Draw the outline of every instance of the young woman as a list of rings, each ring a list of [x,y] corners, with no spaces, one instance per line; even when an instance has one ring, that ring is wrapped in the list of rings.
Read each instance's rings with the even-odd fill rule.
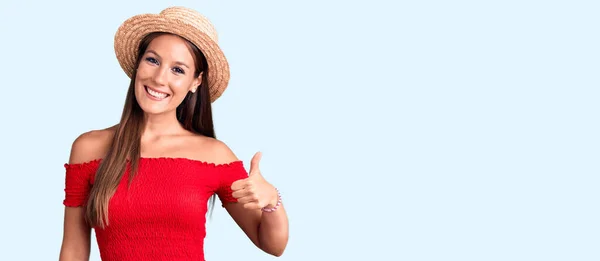
[[[267,253],[277,256],[282,254],[288,242],[288,220],[277,189],[262,177],[259,168],[260,152],[252,158],[249,171],[227,146],[215,138],[210,104],[222,95],[229,81],[228,63],[218,45],[216,32],[210,22],[196,11],[180,7],[170,7],[157,14],[137,15],[125,21],[115,35],[115,49],[118,61],[131,80],[120,122],[114,126],[84,133],[73,142],[69,161],[66,165],[64,233],[60,254],[60,261],[89,260],[91,229],[95,231],[101,257],[103,261],[146,260],[204,260],[205,221],[209,203],[213,207],[216,196],[230,215],[255,245]]]

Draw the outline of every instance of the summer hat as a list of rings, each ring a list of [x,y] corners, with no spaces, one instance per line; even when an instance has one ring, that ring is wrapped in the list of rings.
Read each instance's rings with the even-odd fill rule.
[[[154,32],[165,32],[175,34],[188,40],[199,48],[205,56],[208,64],[208,78],[206,79],[208,83],[211,102],[213,102],[220,97],[227,87],[230,77],[229,66],[224,54],[218,45],[218,36],[214,27],[208,19],[193,9],[182,7],[170,7],[163,10],[158,14],[142,14],[131,17],[123,22],[116,32],[114,40],[114,47],[117,59],[120,65],[130,79],[133,74],[139,43],[147,34]]]

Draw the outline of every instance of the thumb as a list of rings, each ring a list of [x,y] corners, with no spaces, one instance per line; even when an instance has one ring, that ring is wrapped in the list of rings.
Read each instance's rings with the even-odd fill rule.
[[[253,157],[250,164],[250,169],[249,176],[252,176],[257,174],[260,172],[259,169],[259,162],[262,156],[262,154],[261,152],[257,152]]]

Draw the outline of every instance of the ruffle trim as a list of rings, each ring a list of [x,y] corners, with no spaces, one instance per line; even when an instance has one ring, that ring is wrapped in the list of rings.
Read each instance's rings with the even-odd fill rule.
[[[159,163],[172,164],[184,162],[211,168],[225,168],[238,167],[239,165],[243,165],[243,161],[239,160],[226,163],[215,163],[204,161],[186,158],[180,157],[141,157],[140,162],[144,161],[146,163]],[[86,162],[69,164],[70,163],[65,163],[64,166],[67,170],[79,170],[93,168],[97,167],[101,163],[102,159],[95,159]]]

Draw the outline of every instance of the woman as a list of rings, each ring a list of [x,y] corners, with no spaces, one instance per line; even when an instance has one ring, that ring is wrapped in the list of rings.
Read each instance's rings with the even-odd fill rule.
[[[265,252],[277,256],[282,254],[288,242],[288,221],[278,191],[261,176],[259,168],[260,152],[252,158],[249,172],[225,144],[215,138],[210,104],[222,95],[230,78],[227,62],[217,43],[216,32],[208,20],[193,10],[177,7],[164,9],[160,14],[148,14],[135,16],[123,22],[115,37],[115,49],[120,65],[131,79],[121,120],[115,126],[82,134],[73,142],[69,161],[66,165],[64,233],[60,254],[61,261],[89,259],[91,228],[95,230],[101,258],[106,261],[125,260],[204,260],[203,246],[208,201],[213,205],[217,196],[221,199],[222,205],[254,244]]]

